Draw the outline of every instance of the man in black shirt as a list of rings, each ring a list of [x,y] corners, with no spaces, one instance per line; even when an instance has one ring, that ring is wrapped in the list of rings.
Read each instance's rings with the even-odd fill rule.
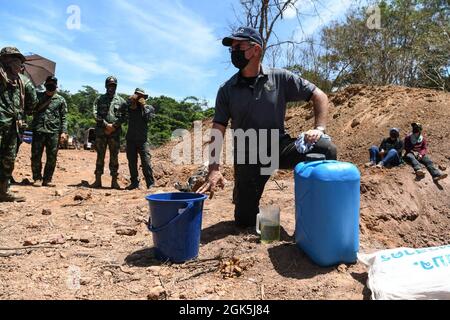
[[[138,154],[140,155],[143,172],[146,182],[147,188],[150,189],[154,184],[154,179],[151,164],[150,146],[148,142],[148,123],[154,116],[155,111],[153,107],[146,104],[148,96],[143,89],[137,88],[133,96],[131,96],[127,105],[125,106],[126,110],[125,112],[128,123],[128,131],[126,136],[127,154],[131,179],[131,184],[125,189],[130,190],[139,189],[139,180],[137,163],[138,161]]]
[[[311,83],[286,70],[265,68],[261,63],[263,42],[261,36],[255,29],[244,27],[222,40],[223,46],[229,46],[233,65],[240,71],[220,87],[217,97],[211,142],[211,156],[207,181],[197,192],[202,193],[210,192],[212,197],[218,187],[223,188],[225,180],[219,169],[219,158],[222,148],[223,136],[230,120],[235,140],[235,186],[233,200],[235,207],[235,220],[238,226],[247,227],[255,226],[261,197],[266,183],[274,169],[292,169],[299,163],[305,160],[308,153],[321,153],[328,159],[336,159],[337,153],[336,148],[329,139],[322,139],[326,126],[328,114],[328,99],[325,93]],[[285,130],[286,103],[298,101],[312,101],[314,105],[315,127],[305,133],[305,142],[315,146],[306,153],[298,152],[295,145],[296,139],[290,137]],[[266,167],[261,150],[279,165],[274,168],[271,163],[269,171],[263,171]],[[256,143],[248,142],[250,135],[257,135]],[[257,153],[257,162],[250,160]],[[270,142],[264,146],[268,138],[268,131],[270,136]]]

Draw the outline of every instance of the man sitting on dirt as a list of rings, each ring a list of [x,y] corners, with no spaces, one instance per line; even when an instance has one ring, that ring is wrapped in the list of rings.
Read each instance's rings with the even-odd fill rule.
[[[370,162],[365,165],[369,167],[376,165],[378,168],[382,168],[386,166],[397,166],[401,164],[401,160],[402,154],[404,147],[403,142],[400,138],[400,130],[397,128],[390,129],[389,137],[382,140],[380,147],[372,146],[370,150]]]
[[[308,153],[321,153],[328,159],[336,159],[336,148],[329,139],[323,139],[328,115],[328,99],[325,93],[311,83],[286,70],[262,67],[263,41],[259,32],[252,28],[242,27],[230,36],[223,39],[222,44],[230,48],[232,63],[239,71],[219,89],[216,102],[212,133],[209,173],[205,183],[197,192],[214,194],[217,187],[224,188],[225,181],[219,167],[224,135],[230,119],[234,133],[234,151],[235,186],[233,198],[236,224],[241,227],[255,227],[259,204],[266,184],[275,169],[292,169],[300,162],[304,161]],[[285,130],[286,103],[311,100],[314,104],[315,124],[313,129],[306,132],[304,136],[305,143],[313,147],[306,152],[301,154],[296,147],[297,138],[291,138]],[[269,161],[261,154],[265,152],[270,157]],[[258,141],[250,141],[249,136],[255,137]]]
[[[436,182],[447,177],[448,175],[439,171],[434,165],[430,158],[427,154],[427,142],[423,134],[423,126],[419,123],[412,123],[412,133],[405,138],[405,161],[412,165],[415,171],[417,179],[425,178],[425,173],[422,169],[422,165],[421,164],[425,165],[428,170],[432,176],[434,181]]]

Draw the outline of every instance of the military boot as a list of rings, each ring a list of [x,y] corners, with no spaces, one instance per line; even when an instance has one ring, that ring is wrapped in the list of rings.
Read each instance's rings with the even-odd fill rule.
[[[126,190],[130,191],[132,190],[139,189],[139,183],[133,182],[128,186],[127,185]]]
[[[0,181],[0,202],[24,202],[26,201],[24,197],[17,197],[9,193],[9,184],[7,180],[3,181]]]
[[[102,188],[102,181],[101,179],[102,175],[100,174],[96,174],[96,179],[94,183],[89,187],[93,188],[97,188],[96,189]]]
[[[114,189],[121,190],[120,185],[118,183],[118,178],[116,177],[112,177],[111,188]]]
[[[48,187],[53,188],[57,186],[49,180],[44,179],[42,185],[44,187]]]

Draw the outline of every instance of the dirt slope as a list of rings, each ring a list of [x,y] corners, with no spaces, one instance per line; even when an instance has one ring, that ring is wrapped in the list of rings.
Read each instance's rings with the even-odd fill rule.
[[[263,199],[264,204],[272,202],[279,204],[282,211],[282,242],[271,245],[261,245],[252,231],[240,233],[233,227],[232,182],[232,167],[224,168],[230,182],[224,191],[205,204],[200,261],[181,265],[161,265],[153,259],[152,238],[146,227],[148,213],[145,190],[133,191],[91,190],[81,180],[92,182],[95,165],[95,152],[64,150],[60,153],[55,181],[58,185],[56,189],[14,185],[13,190],[29,200],[23,204],[0,204],[0,299],[145,299],[149,296],[173,299],[362,299],[370,297],[365,284],[367,273],[361,264],[328,268],[317,268],[293,243],[295,219],[293,178],[291,172],[280,172],[276,178],[282,189],[273,181],[268,183]],[[421,181],[415,181],[412,169],[406,166],[389,170],[366,169],[361,165],[367,161],[368,146],[379,143],[390,126],[398,126],[405,135],[411,121],[422,121],[430,144],[430,153],[437,164],[449,167],[450,94],[427,90],[398,87],[376,87],[352,86],[332,96],[329,131],[339,148],[340,160],[355,162],[362,171],[361,202],[361,251],[402,246],[420,247],[450,243],[450,178],[437,185],[428,176]],[[152,192],[173,192],[173,183],[185,180],[196,169],[195,165],[181,166],[170,163],[169,156],[176,141],[152,152],[158,185]],[[312,127],[311,109],[307,107],[289,109],[287,126],[292,136]],[[234,257],[238,258],[246,268],[240,277],[224,279],[219,270],[221,261],[227,261]],[[16,179],[31,178],[29,144],[20,149],[15,174]],[[129,177],[125,154],[120,154],[120,180],[124,187]],[[24,250],[24,242],[39,243],[40,247]],[[81,279],[79,288],[67,285],[77,277]],[[105,176],[105,186],[111,182]]]

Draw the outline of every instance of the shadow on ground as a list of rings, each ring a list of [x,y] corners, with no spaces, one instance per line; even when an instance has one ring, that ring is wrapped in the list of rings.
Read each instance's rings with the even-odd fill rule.
[[[371,298],[371,292],[369,288],[367,286],[368,275],[366,272],[360,273],[353,272],[351,275],[354,279],[364,285],[364,288],[362,293],[363,295],[363,299],[366,300],[370,300]]]
[[[309,279],[319,275],[331,272],[336,269],[332,267],[323,268],[316,265],[299,249],[295,243],[283,243],[283,244],[268,249],[268,253],[275,270],[284,277],[299,279]]]
[[[235,236],[242,235],[244,236],[249,235],[253,235],[259,237],[256,233],[255,228],[241,228],[237,226],[234,221],[224,221],[203,229],[201,235],[201,244],[207,244],[225,238],[229,236]],[[294,237],[288,234],[285,229],[281,226],[280,233],[280,241],[293,241]]]
[[[140,267],[160,266],[163,263],[159,261],[155,258],[155,255],[154,248],[145,248],[147,249],[142,249],[135,252],[129,255],[125,258],[125,263],[129,266]]]

